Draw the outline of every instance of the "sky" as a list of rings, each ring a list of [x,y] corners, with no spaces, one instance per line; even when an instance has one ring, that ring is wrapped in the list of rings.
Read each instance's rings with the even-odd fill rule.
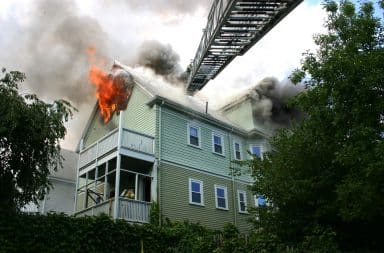
[[[95,89],[88,81],[89,60],[86,52],[88,47],[93,47],[102,67],[106,70],[110,69],[114,60],[130,66],[137,66],[140,46],[147,41],[156,41],[173,52],[173,58],[184,70],[194,57],[207,21],[207,17],[213,0],[145,0],[0,0],[0,66],[10,70],[18,70],[26,73],[27,79],[20,89],[24,93],[32,92],[48,102],[61,98],[68,100],[79,110],[67,124],[67,135],[61,146],[68,149],[75,149],[92,109],[96,102]],[[313,40],[313,35],[324,31],[323,25],[326,15],[319,0],[305,0],[262,39],[243,56],[238,57],[221,72],[215,79],[210,81],[197,95],[207,101],[214,107],[220,106],[234,94],[253,86],[265,77],[274,77],[283,82],[287,79],[292,71],[298,67],[305,51],[316,49]]]

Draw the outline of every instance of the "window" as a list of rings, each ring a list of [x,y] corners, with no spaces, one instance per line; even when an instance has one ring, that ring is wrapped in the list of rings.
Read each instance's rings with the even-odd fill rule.
[[[262,195],[256,195],[254,196],[255,200],[255,207],[264,206],[266,205],[266,200],[264,196]]]
[[[221,209],[228,210],[228,203],[227,192],[227,188],[222,186],[219,186],[215,185],[215,196],[216,208]]]
[[[235,141],[233,146],[234,152],[234,158],[237,160],[241,160],[242,158],[241,147],[240,142],[236,141]]]
[[[256,155],[257,157],[262,158],[262,149],[260,145],[251,145],[250,148],[250,152],[252,155]]]
[[[213,148],[213,152],[219,154],[223,155],[224,154],[223,141],[223,137],[220,135],[213,133],[212,136]]]
[[[189,179],[189,200],[190,204],[204,205],[203,202],[203,182],[199,180],[191,179]]]
[[[247,213],[247,207],[246,192],[244,191],[238,190],[238,204],[239,212],[242,213]]]
[[[200,147],[200,128],[195,126],[188,125],[188,144],[191,145],[198,147]]]

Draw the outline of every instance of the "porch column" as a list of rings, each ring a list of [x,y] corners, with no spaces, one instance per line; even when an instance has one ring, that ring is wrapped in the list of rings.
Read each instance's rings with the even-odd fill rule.
[[[116,219],[118,218],[119,210],[119,196],[120,180],[120,176],[121,158],[120,151],[122,135],[123,112],[124,111],[120,111],[119,115],[118,134],[117,152],[116,171],[115,187],[114,210],[113,218]]]

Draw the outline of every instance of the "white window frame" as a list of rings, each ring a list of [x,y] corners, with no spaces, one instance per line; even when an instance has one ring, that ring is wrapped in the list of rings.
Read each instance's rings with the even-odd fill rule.
[[[242,160],[243,159],[242,148],[241,142],[238,140],[234,140],[233,143],[233,151],[234,159],[239,161],[240,160]],[[239,148],[240,158],[238,159],[236,156],[236,144],[240,145],[239,146]]]
[[[247,209],[248,207],[247,202],[247,198],[246,191],[242,190],[237,190],[238,207],[239,213],[248,213]],[[243,194],[244,198],[244,204],[245,210],[241,210],[241,207],[240,194]]]
[[[219,134],[215,132],[212,132],[212,152],[219,155],[224,156],[225,152],[224,143],[224,138],[222,134]],[[215,144],[214,139],[215,137],[219,137],[221,141],[222,153],[216,152],[215,149]]]
[[[216,185],[215,183],[214,187],[215,195],[215,205],[217,209],[225,210],[229,210],[228,205],[228,195],[227,188],[226,186]],[[225,206],[227,207],[223,208],[225,207],[220,207],[218,204],[218,200],[217,189],[223,189],[224,191]]]
[[[189,178],[189,204],[195,205],[204,206],[204,200],[203,181],[195,179]],[[192,201],[192,182],[201,184],[200,185],[200,189],[201,201],[200,203]]]
[[[260,156],[259,158],[263,159],[263,151],[264,153],[263,145],[261,144],[250,144],[249,146],[249,150],[252,155],[253,155],[252,151],[252,147],[259,147],[260,149]]]
[[[201,129],[200,127],[193,124],[187,124],[187,141],[188,145],[195,147],[201,148]],[[198,133],[198,145],[192,144],[190,141],[190,135],[191,137],[190,129],[191,127],[197,129]]]

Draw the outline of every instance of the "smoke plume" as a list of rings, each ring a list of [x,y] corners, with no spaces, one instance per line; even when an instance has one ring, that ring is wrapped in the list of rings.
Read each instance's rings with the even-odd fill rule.
[[[172,84],[177,85],[182,85],[186,83],[188,76],[188,72],[183,70],[179,63],[180,59],[179,55],[172,49],[171,45],[167,44],[163,44],[159,42],[154,40],[153,40],[143,42],[139,49],[137,57],[137,64],[151,69],[153,70],[155,74],[160,75],[166,80]]]
[[[262,80],[250,90],[249,95],[251,99],[254,118],[259,122],[263,123],[267,121],[283,126],[288,126],[292,120],[299,120],[302,116],[301,112],[296,108],[288,106],[288,100],[303,90],[303,87],[297,85],[293,85],[290,81],[286,80],[284,82],[280,82],[275,78],[269,77]]]

